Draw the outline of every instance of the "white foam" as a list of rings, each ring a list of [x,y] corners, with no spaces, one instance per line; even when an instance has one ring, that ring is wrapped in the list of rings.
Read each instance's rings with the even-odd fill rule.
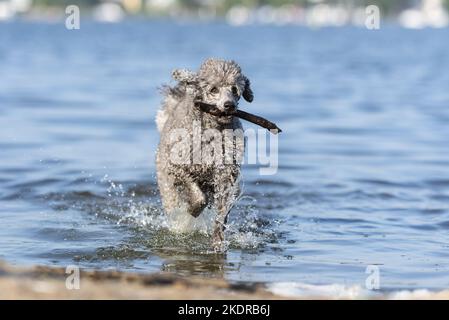
[[[340,284],[316,285],[294,282],[279,282],[266,285],[269,292],[289,298],[308,299],[377,299],[400,300],[418,300],[446,298],[449,296],[449,291],[435,292],[426,289],[402,290],[385,293],[385,292],[369,290],[357,285],[347,286]]]
[[[340,299],[364,299],[372,297],[375,293],[372,291],[368,290],[356,285],[352,286],[347,286],[339,284],[319,285],[315,285],[293,282],[280,282],[276,283],[268,284],[268,290],[275,294],[282,296],[293,298],[307,298]]]
[[[388,299],[397,300],[418,300],[431,299],[435,298],[433,297],[435,293],[429,290],[425,289],[419,289],[415,290],[403,290],[395,292],[392,293],[388,295]]]

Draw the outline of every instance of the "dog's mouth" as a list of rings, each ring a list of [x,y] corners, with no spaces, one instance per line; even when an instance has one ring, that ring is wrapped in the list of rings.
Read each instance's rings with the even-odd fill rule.
[[[235,115],[237,110],[235,109],[227,111],[220,110],[216,105],[208,104],[200,101],[196,101],[194,105],[202,111],[217,117],[224,117],[229,118]]]
[[[215,105],[205,103],[201,101],[196,101],[194,104],[198,109],[209,114],[220,118],[226,121],[230,121],[233,116],[240,118],[258,125],[271,131],[271,133],[276,134],[283,131],[275,124],[266,119],[246,112],[241,110],[235,109],[227,111],[224,111],[220,109]]]

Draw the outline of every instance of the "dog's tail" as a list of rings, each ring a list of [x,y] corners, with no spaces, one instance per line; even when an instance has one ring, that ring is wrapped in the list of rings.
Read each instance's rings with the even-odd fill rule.
[[[184,69],[177,69],[173,71],[172,76],[179,83],[174,86],[165,85],[160,88],[160,90],[164,98],[162,105],[156,116],[156,124],[159,132],[163,132],[162,131],[169,117],[176,112],[176,108],[179,104],[185,97],[188,91],[191,93],[192,89],[188,89],[190,85],[196,82],[197,76],[196,74],[188,70]]]
[[[158,110],[155,120],[157,128],[159,133],[161,133],[168,118],[168,115],[166,110],[165,110],[163,106],[162,108]]]
[[[164,97],[161,107],[158,111],[156,115],[155,121],[159,132],[162,132],[163,129],[167,120],[175,111],[176,107],[182,99],[183,93],[178,86],[174,87],[167,86],[163,86],[160,90]]]

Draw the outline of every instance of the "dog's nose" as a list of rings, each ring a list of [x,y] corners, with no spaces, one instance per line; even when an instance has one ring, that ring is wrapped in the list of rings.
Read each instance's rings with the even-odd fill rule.
[[[231,112],[236,110],[236,107],[234,103],[230,101],[228,101],[224,103],[224,110],[227,112]]]

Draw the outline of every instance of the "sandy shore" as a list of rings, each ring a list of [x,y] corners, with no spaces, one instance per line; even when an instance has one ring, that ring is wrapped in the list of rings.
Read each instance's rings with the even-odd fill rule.
[[[80,271],[79,289],[67,289],[66,280],[69,275],[64,268],[57,268],[38,266],[30,268],[19,268],[0,262],[0,299],[203,299],[275,299],[280,297],[270,293],[260,284],[237,285],[229,283],[222,279],[186,278],[166,273],[140,274],[111,271]]]
[[[197,277],[187,278],[167,273],[140,274],[114,271],[102,271],[84,270],[80,271],[79,289],[68,289],[66,284],[68,275],[64,268],[59,268],[40,266],[25,268],[12,266],[0,261],[0,299],[195,299],[199,300],[216,299],[250,299],[248,300],[297,298],[306,299],[449,299],[449,289],[438,292],[431,292],[427,290],[401,291],[387,294],[388,295],[376,294],[372,295],[361,292],[353,294],[350,288],[345,295],[336,294],[335,289],[325,293],[314,290],[309,291],[314,293],[296,296],[284,296],[273,294],[262,284],[233,284],[221,279],[212,279]],[[69,282],[69,286],[75,282]]]

